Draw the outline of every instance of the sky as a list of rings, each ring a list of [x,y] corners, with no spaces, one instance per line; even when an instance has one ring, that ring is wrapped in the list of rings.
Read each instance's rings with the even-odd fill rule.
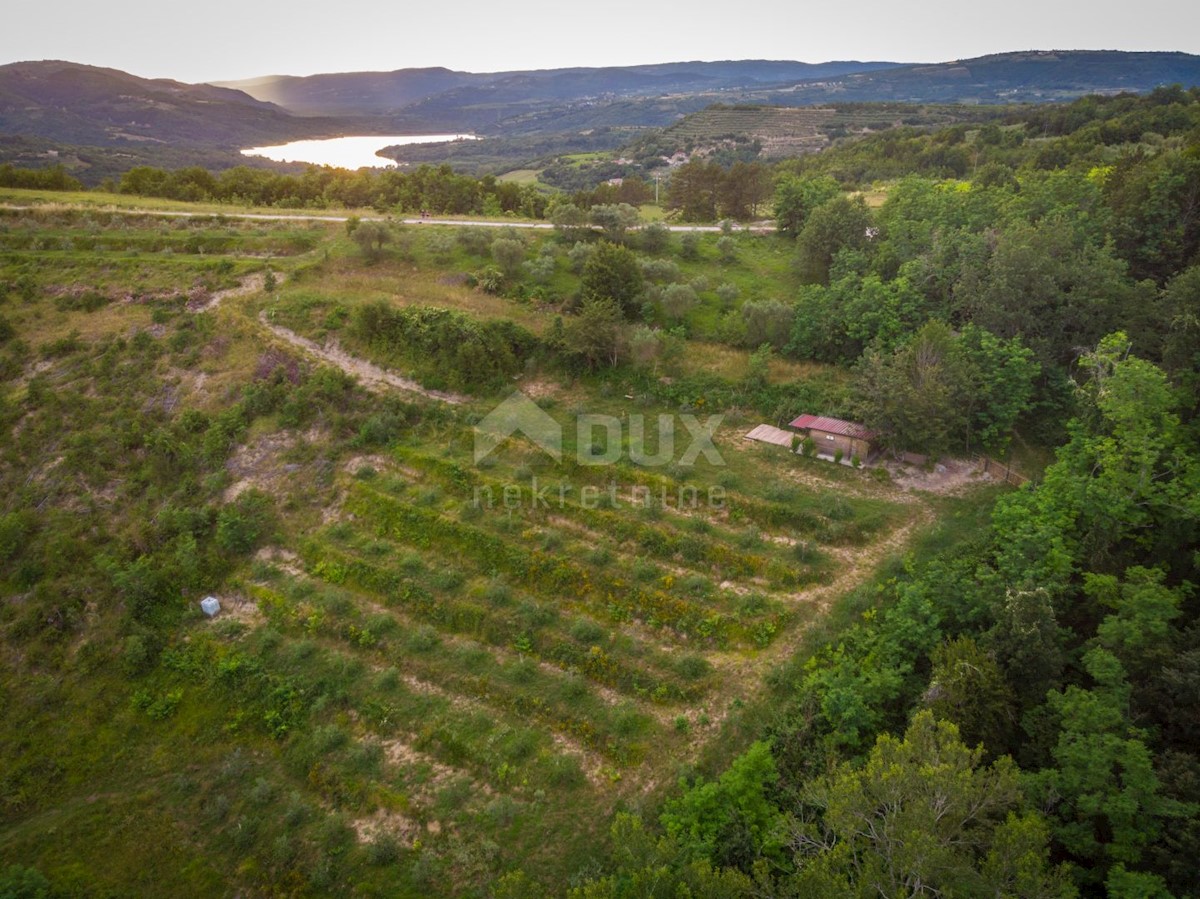
[[[436,66],[475,72],[722,59],[855,60],[938,62],[1012,50],[1059,49],[1176,50],[1200,54],[1200,7],[1192,0],[1010,0],[1002,4],[970,4],[957,0],[823,0],[604,0],[587,4],[565,0],[525,0],[515,3],[445,0],[417,4],[407,0],[336,0],[320,4],[306,0],[213,0],[185,3],[174,0],[6,0],[0,20],[0,62],[58,58],[121,69],[143,77],[165,77],[188,82],[243,79],[263,75],[376,70]]]

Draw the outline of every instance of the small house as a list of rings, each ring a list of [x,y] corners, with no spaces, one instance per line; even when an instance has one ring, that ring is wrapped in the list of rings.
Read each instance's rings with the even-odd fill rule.
[[[829,417],[804,414],[792,421],[789,426],[805,437],[814,440],[818,454],[834,457],[840,449],[842,457],[848,460],[856,457],[864,462],[872,455],[872,442],[878,434],[862,424]]]

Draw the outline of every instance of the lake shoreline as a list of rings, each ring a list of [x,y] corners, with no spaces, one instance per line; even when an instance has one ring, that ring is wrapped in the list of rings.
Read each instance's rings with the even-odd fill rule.
[[[473,134],[412,134],[406,135],[354,135],[335,138],[298,140],[278,145],[245,148],[240,151],[243,156],[259,156],[278,162],[304,163],[323,166],[331,166],[353,170],[364,168],[396,168],[397,162],[378,155],[378,151],[393,146],[433,143],[447,143],[462,140],[477,140]]]

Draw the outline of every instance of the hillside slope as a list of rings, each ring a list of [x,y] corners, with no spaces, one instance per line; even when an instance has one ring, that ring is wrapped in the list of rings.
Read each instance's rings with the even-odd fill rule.
[[[135,143],[201,147],[237,147],[256,142],[282,140],[319,133],[334,133],[346,124],[329,120],[298,120],[280,108],[233,89],[209,85],[191,85],[165,79],[144,79],[121,71],[60,61],[20,62],[0,67],[0,133],[35,136],[72,144],[107,146]]]

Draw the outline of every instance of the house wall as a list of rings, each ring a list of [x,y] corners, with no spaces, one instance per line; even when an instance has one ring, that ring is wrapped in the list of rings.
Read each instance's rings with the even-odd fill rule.
[[[831,456],[836,454],[837,450],[841,449],[844,458],[849,459],[856,456],[865,461],[870,453],[870,444],[866,441],[844,435],[833,434],[815,429],[810,429],[809,434],[816,444],[817,452]]]

